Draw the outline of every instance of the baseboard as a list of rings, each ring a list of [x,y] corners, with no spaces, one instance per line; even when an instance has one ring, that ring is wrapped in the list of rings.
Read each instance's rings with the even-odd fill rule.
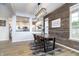
[[[23,40],[12,40],[12,43],[19,42],[27,41],[28,42],[34,39],[25,39]]]
[[[10,40],[0,40],[0,42],[8,41]]]
[[[73,51],[79,53],[79,51],[75,49],[62,44],[56,42],[56,44],[60,46]]]

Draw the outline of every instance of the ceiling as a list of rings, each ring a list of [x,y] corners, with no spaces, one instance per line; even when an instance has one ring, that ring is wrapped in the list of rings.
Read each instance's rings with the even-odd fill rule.
[[[6,3],[0,3],[0,17],[8,17],[13,14],[12,12],[14,11],[11,11],[12,7],[11,9],[10,4]]]
[[[23,14],[33,15],[34,16],[38,12],[38,6],[37,3],[7,3],[5,4],[4,2],[3,4],[0,3],[0,5],[1,7],[0,7],[0,13],[2,14],[3,13],[5,14],[4,12],[7,12],[4,6],[4,10],[3,10],[3,6],[5,5],[6,6],[8,7],[7,10],[9,9],[10,11],[8,11],[9,13],[11,12],[11,14],[14,14],[14,13],[22,13]],[[46,11],[47,11],[47,15],[48,13],[52,12],[64,4],[64,3],[41,3],[41,5],[39,7],[40,10],[41,8],[46,8]],[[6,13],[6,16],[8,13]],[[3,6],[1,6],[2,4]],[[1,8],[2,8],[2,9]]]
[[[22,13],[26,14],[24,13],[29,14],[33,14],[34,10],[36,7],[36,3],[15,3],[11,4],[12,7],[14,12],[17,13],[21,13],[24,14]]]

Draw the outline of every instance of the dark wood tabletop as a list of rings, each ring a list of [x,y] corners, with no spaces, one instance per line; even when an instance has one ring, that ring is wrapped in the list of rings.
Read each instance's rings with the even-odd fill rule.
[[[53,36],[45,34],[47,35],[39,34],[41,35],[36,34],[44,39],[42,39],[44,42],[44,50],[46,53],[46,46],[45,42],[48,41],[52,41],[53,42],[52,46],[53,45],[52,49],[53,48],[52,50],[56,49],[55,48],[55,44],[56,38]]]
[[[40,34],[37,36],[43,37],[47,40],[51,40],[55,38],[54,36],[45,34],[46,35],[42,34]]]

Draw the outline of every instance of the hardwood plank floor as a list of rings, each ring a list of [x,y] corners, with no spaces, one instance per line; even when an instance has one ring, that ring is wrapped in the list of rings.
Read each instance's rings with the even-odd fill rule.
[[[31,47],[29,43],[27,42],[22,42],[12,43],[8,41],[3,41],[5,42],[0,42],[0,55],[7,56],[25,56],[32,55],[32,52],[30,48]]]
[[[32,46],[31,46],[30,42],[25,42],[27,41],[23,42],[20,42],[12,43],[9,41],[1,41],[0,44],[0,56],[34,56],[33,53],[35,51],[31,50]],[[55,51],[55,55],[53,55],[51,51],[49,54],[47,53],[44,55],[49,56],[47,55],[54,56],[79,56],[79,54],[76,53],[71,51],[64,48],[62,48],[62,51]],[[39,53],[41,54],[40,51]],[[39,55],[39,54],[38,53],[38,55]]]

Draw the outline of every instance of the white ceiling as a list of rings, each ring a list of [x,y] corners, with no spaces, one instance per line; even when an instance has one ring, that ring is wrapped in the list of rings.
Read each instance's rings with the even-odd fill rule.
[[[23,14],[27,13],[25,14],[35,15],[36,14],[38,10],[38,6],[37,3],[15,3],[11,4],[12,7],[14,12],[17,13],[25,13]],[[47,12],[47,14],[55,10],[64,4],[65,3],[41,3],[40,8],[46,8]]]
[[[29,14],[33,14],[36,4],[37,3],[15,3],[11,4],[11,5],[15,13],[23,13],[26,14],[24,13]]]
[[[4,14],[3,15],[5,14],[8,15],[8,13],[14,14],[13,13],[22,13],[22,14],[29,14],[29,15],[33,15],[34,16],[38,12],[38,6],[37,3],[3,3],[3,4],[0,3],[0,15]],[[64,3],[41,3],[39,10],[41,8],[46,8],[47,11],[47,15],[48,13],[52,12],[64,4]],[[4,5],[4,8],[3,8]],[[6,7],[8,7],[6,8]],[[7,10],[6,10],[7,9]],[[7,12],[7,13],[6,13]]]
[[[0,3],[0,17],[8,17],[13,14],[11,10],[12,9],[8,7],[10,7],[10,4],[6,3],[8,4],[4,3]]]

